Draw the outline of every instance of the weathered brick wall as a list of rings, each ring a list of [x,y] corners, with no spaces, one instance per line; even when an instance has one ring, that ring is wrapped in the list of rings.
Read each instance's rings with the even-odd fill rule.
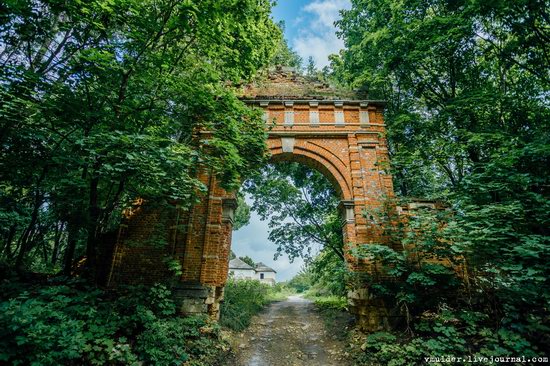
[[[248,101],[253,106],[263,108],[268,122],[274,119],[278,122],[269,132],[268,145],[273,161],[287,160],[300,162],[320,171],[333,183],[342,201],[347,203],[348,214],[343,226],[344,242],[352,248],[358,244],[384,242],[383,228],[375,224],[377,211],[381,209],[385,199],[393,195],[391,175],[387,174],[388,154],[382,112],[383,105],[378,102],[338,101],[298,101],[273,100],[269,101]],[[165,261],[167,257],[173,257],[181,263],[183,274],[180,280],[185,283],[198,283],[223,287],[227,277],[227,267],[231,238],[231,223],[223,217],[224,201],[234,196],[220,187],[214,176],[204,173],[200,178],[209,188],[209,192],[191,210],[150,208],[146,205],[138,206],[129,216],[121,230],[115,253],[110,283],[153,283],[164,279],[169,275]],[[354,270],[366,270],[367,263],[349,255],[347,259]],[[312,112],[319,112],[319,119],[312,117]]]
[[[166,256],[170,254],[174,239],[174,232],[173,227],[176,213],[176,209],[149,206],[140,202],[132,211],[128,212],[124,222],[119,229],[119,233],[113,251],[113,257],[107,281],[108,285],[129,284],[151,284],[164,281],[171,276],[166,263]]]
[[[383,116],[383,103],[375,101],[303,100],[254,100],[249,102],[264,109],[266,122],[275,121],[275,125],[270,131],[268,142],[273,161],[287,160],[300,162],[320,171],[331,181],[342,199],[353,211],[352,217],[349,217],[343,228],[344,241],[351,248],[358,244],[371,243],[383,243],[388,240],[383,235],[383,228],[376,224],[376,215],[381,210],[386,198],[393,196],[392,176],[388,173],[389,161]],[[354,270],[368,270],[368,263],[348,255],[347,259]]]
[[[342,232],[348,250],[362,244],[386,242],[378,215],[388,197],[393,197],[392,177],[388,172],[389,159],[383,116],[384,103],[377,101],[361,101],[330,97],[316,97],[270,95],[270,91],[311,90],[306,83],[297,84],[291,73],[291,80],[282,82],[283,88],[251,88],[245,100],[253,108],[262,108],[269,132],[268,145],[273,162],[285,160],[300,162],[320,171],[332,182],[342,201]],[[227,277],[232,227],[231,210],[234,194],[221,188],[213,175],[204,173],[199,177],[210,189],[193,208],[186,210],[175,207],[171,210],[151,209],[143,205],[130,214],[119,234],[109,278],[111,286],[121,283],[152,283],[169,277],[164,259],[167,255],[175,258],[181,265],[183,272],[177,292],[182,302],[181,313],[207,312],[216,318]],[[358,313],[369,312],[367,324],[379,322],[372,309],[380,306],[359,295],[369,291],[359,291],[350,297]],[[371,264],[348,253],[346,257],[351,269],[358,271],[368,271]],[[139,244],[156,241],[164,244],[155,246]],[[324,94],[329,89],[321,85]]]

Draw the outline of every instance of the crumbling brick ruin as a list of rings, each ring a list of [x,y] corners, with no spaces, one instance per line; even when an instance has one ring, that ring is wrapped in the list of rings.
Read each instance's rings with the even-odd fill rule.
[[[384,102],[374,100],[358,100],[348,93],[338,93],[324,84],[310,81],[286,67],[271,71],[267,80],[249,86],[244,90],[243,99],[252,108],[261,108],[269,131],[267,143],[273,161],[297,161],[318,170],[332,182],[341,199],[342,230],[345,244],[349,249],[359,244],[384,242],[383,228],[372,224],[377,221],[372,217],[365,217],[364,212],[374,213],[382,207],[386,198],[393,196],[392,178],[388,171],[389,160],[383,115]],[[140,206],[132,213],[121,228],[114,251],[109,278],[109,285],[125,283],[153,283],[169,276],[165,257],[176,258],[183,270],[175,289],[182,314],[207,313],[216,318],[219,314],[219,303],[223,296],[223,288],[228,276],[228,258],[231,244],[232,214],[235,207],[234,194],[221,189],[215,177],[206,175],[200,177],[210,188],[200,203],[187,211],[176,206],[169,212]],[[351,309],[357,314],[361,326],[377,330],[384,312],[383,306],[369,298],[368,289],[359,289],[350,292]],[[348,254],[346,260],[353,271],[368,271],[368,264]],[[138,244],[151,239],[159,230],[165,239],[165,245],[152,247]]]

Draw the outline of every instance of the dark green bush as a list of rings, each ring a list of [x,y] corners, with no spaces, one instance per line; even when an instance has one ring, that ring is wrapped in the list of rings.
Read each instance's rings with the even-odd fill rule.
[[[377,263],[383,276],[377,278],[375,274],[365,277],[372,293],[384,300],[385,304],[402,315],[402,323],[395,331],[370,334],[361,348],[358,358],[359,364],[413,366],[427,364],[424,357],[445,355],[454,356],[475,355],[479,357],[526,356],[544,356],[549,344],[548,287],[547,242],[534,240],[528,244],[513,240],[508,243],[502,239],[503,229],[489,223],[481,230],[478,218],[473,219],[467,215],[479,215],[465,210],[459,214],[429,210],[424,212],[418,211],[410,218],[408,227],[413,229],[392,233],[403,245],[399,251],[384,245],[365,245],[363,255]],[[467,232],[473,226],[485,235],[498,239],[492,250],[499,254],[489,258],[484,266],[479,265],[480,257],[486,255],[483,251],[489,249],[487,245],[476,251],[472,249],[473,244],[482,234],[473,235]],[[482,213],[485,218],[501,215],[503,211],[487,210]],[[528,251],[532,257],[514,258],[515,253]]]
[[[214,324],[209,323],[206,317],[191,317],[183,318],[156,319],[147,323],[146,328],[137,338],[135,349],[137,354],[150,365],[179,365],[185,362],[189,364],[199,365],[210,364],[215,359],[219,352],[219,326]]]
[[[211,365],[220,346],[218,327],[212,325],[204,318],[185,318],[174,317],[175,307],[169,290],[160,284],[151,288],[131,287],[110,292],[87,286],[84,282],[72,281],[67,283],[27,287],[15,296],[0,303],[0,362],[16,365],[131,365],[143,362],[156,365],[179,365],[186,361],[195,365]],[[7,287],[13,288],[15,284],[11,283]],[[26,287],[19,283],[20,288]]]

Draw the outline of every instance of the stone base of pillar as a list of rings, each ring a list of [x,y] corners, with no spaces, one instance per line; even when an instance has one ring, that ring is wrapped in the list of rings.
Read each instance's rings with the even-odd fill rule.
[[[366,332],[374,332],[389,329],[389,313],[383,301],[372,296],[366,288],[364,289],[358,289],[348,292],[348,303],[350,313],[354,314],[356,318],[357,326],[362,330]]]
[[[192,283],[180,283],[174,286],[172,290],[179,314],[183,316],[189,316],[202,314],[207,315],[213,320],[218,320],[220,315],[220,303],[223,298],[224,288],[221,286],[206,285],[194,282]]]

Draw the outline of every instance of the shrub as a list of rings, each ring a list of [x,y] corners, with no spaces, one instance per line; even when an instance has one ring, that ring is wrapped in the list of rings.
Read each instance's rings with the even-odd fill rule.
[[[137,338],[136,347],[136,351],[147,364],[156,365],[180,365],[184,363],[200,365],[207,363],[216,358],[219,351],[219,326],[210,323],[206,316],[184,318],[156,319],[146,324],[146,329]]]
[[[339,310],[347,310],[347,297],[336,296],[332,295],[332,296],[317,297],[313,297],[316,306],[322,310],[326,309]],[[310,296],[305,296],[308,297]]]
[[[151,288],[141,287],[130,287],[110,292],[87,286],[83,281],[71,281],[65,283],[40,286],[5,284],[11,288],[18,287],[23,289],[11,298],[0,303],[0,363],[19,365],[58,365],[62,364],[97,365],[130,365],[142,363],[160,365],[179,365],[186,361],[191,365],[212,365],[220,344],[218,328],[212,325],[204,318],[175,318],[175,305],[171,298],[171,292],[164,286],[158,285]]]
[[[231,280],[226,283],[224,301],[221,306],[221,316],[220,321],[221,325],[236,331],[242,330],[249,326],[251,318],[261,310],[269,302],[268,298],[270,291],[270,287],[255,280]]]

